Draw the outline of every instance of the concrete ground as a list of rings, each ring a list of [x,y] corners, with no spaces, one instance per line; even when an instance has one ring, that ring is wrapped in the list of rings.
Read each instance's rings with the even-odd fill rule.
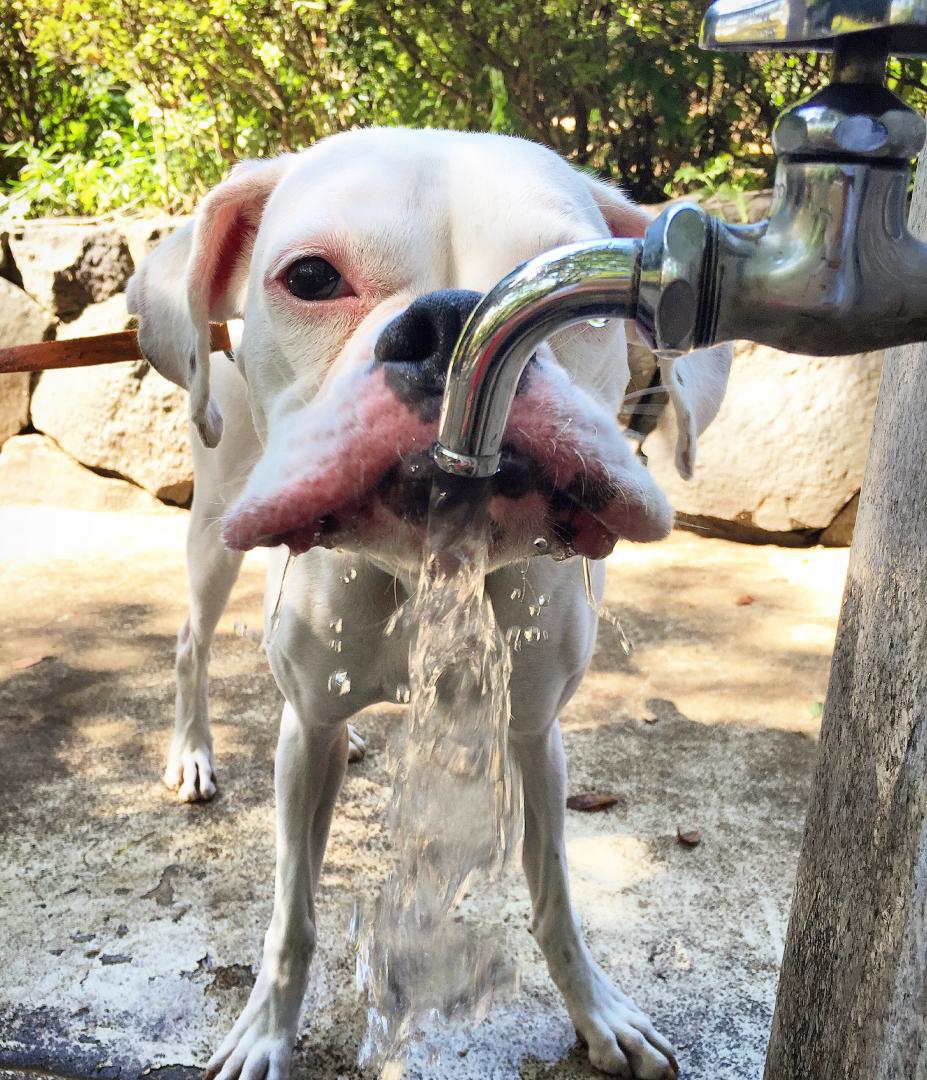
[[[78,512],[37,506],[0,509],[0,755],[0,1071],[111,1078],[193,1076],[247,1000],[271,906],[273,851],[272,756],[280,702],[255,639],[260,626],[261,560],[249,559],[214,649],[212,701],[221,790],[211,805],[181,806],[158,782],[173,707],[172,640],[184,613],[184,512]],[[611,559],[607,600],[637,647],[628,659],[610,625],[603,625],[594,666],[563,719],[573,792],[600,790],[618,794],[619,806],[598,814],[569,813],[569,851],[577,906],[596,956],[676,1044],[684,1080],[749,1080],[761,1072],[847,552],[747,547],[680,533],[661,545],[623,548]],[[367,711],[358,723],[370,746],[365,762],[351,768],[341,796],[320,895],[321,939],[294,1076],[353,1080],[364,1020],[347,928],[354,901],[370,902],[385,872],[386,741],[402,711],[388,706]],[[411,1077],[561,1079],[591,1076],[529,933],[526,889],[514,872],[492,894],[467,901],[472,916],[503,921],[522,972],[521,994],[482,1024],[444,1034],[438,1059],[415,1058]],[[680,845],[676,829],[701,831],[700,846]]]

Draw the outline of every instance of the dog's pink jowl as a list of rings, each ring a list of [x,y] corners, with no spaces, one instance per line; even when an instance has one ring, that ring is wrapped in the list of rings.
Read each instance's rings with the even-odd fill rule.
[[[374,365],[341,381],[297,414],[282,439],[258,465],[244,493],[225,521],[225,541],[240,550],[286,543],[296,554],[315,546],[335,547],[378,546],[420,552],[433,480],[454,500],[472,495],[474,481],[449,479],[435,467],[429,452],[437,436],[438,399],[433,390],[418,397],[414,378],[403,379],[401,392],[385,365]],[[573,384],[558,365],[538,359],[531,364],[513,406],[502,449],[502,467],[489,483],[492,554],[510,557],[529,552],[533,540],[545,536],[555,548],[598,559],[608,554],[619,539],[647,541],[663,538],[672,526],[672,511],[618,429],[614,419]]]

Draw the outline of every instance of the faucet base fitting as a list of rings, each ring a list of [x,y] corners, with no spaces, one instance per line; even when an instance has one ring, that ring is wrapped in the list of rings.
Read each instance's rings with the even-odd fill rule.
[[[501,455],[497,453],[479,454],[471,454],[453,451],[436,441],[432,449],[432,456],[435,462],[445,473],[454,476],[473,478],[487,478],[492,476],[498,471],[501,459]]]

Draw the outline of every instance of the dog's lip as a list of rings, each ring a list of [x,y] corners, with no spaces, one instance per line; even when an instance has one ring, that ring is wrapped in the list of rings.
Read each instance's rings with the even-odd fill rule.
[[[280,453],[262,458],[238,501],[224,520],[224,541],[235,550],[285,543],[298,553],[314,546],[334,547],[376,538],[378,529],[403,524],[407,543],[424,531],[432,479],[456,486],[462,498],[477,494],[476,481],[445,476],[428,455],[437,433],[437,418],[416,399],[404,396],[381,366],[357,373],[323,404],[312,403],[294,422],[280,444]],[[646,541],[662,538],[670,529],[673,516],[665,499],[638,463],[611,417],[578,391],[561,369],[537,367],[513,405],[503,450],[513,455],[508,475],[503,468],[490,494],[510,497],[510,508],[495,519],[497,537],[517,529],[520,544],[541,536],[597,559],[608,553],[619,539]],[[524,498],[537,493],[548,508],[543,514],[537,501]]]
[[[248,505],[226,519],[224,537],[228,546],[238,550],[285,545],[296,555],[315,547],[331,548],[341,546],[362,535],[375,516],[371,510],[377,497],[381,477],[356,493],[353,499],[307,513],[301,508],[312,504],[311,484],[305,492],[294,490],[280,492],[274,500]],[[556,490],[548,484],[531,492],[548,504],[547,512],[538,515],[529,540],[544,537],[551,552],[573,553],[597,559],[609,554],[619,539],[642,541],[662,539],[669,527],[655,526],[647,515],[642,516],[643,528],[633,514],[615,515],[613,508],[617,499],[629,507],[640,499],[631,485],[615,487],[600,512],[582,504],[582,494]],[[487,496],[491,508],[499,503],[518,502],[523,496],[510,497],[504,490],[486,492],[476,487],[479,481],[456,478],[450,480],[433,465],[423,476],[416,476],[406,465],[399,483],[424,485],[427,500],[433,482],[445,490],[449,483],[457,485],[456,501],[468,500],[475,509],[483,495]],[[414,535],[423,537],[427,524],[427,513],[420,513],[409,517],[396,515]],[[274,528],[261,529],[260,522],[274,521]],[[289,513],[281,515],[280,507],[289,507]]]

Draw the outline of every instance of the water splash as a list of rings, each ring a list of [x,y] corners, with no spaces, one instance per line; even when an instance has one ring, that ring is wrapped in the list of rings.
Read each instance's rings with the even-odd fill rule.
[[[368,997],[368,1029],[359,1060],[392,1076],[401,1075],[403,1057],[426,1023],[439,1019],[471,1022],[485,1015],[493,1002],[512,996],[517,980],[501,946],[501,928],[479,928],[450,915],[475,881],[496,876],[517,850],[522,819],[520,786],[507,754],[510,658],[484,591],[488,530],[474,524],[474,507],[470,503],[464,522],[453,506],[432,515],[418,589],[411,606],[416,628],[410,652],[410,704],[405,737],[395,779],[389,826],[395,849],[394,865],[373,911],[358,939],[357,976]]]

